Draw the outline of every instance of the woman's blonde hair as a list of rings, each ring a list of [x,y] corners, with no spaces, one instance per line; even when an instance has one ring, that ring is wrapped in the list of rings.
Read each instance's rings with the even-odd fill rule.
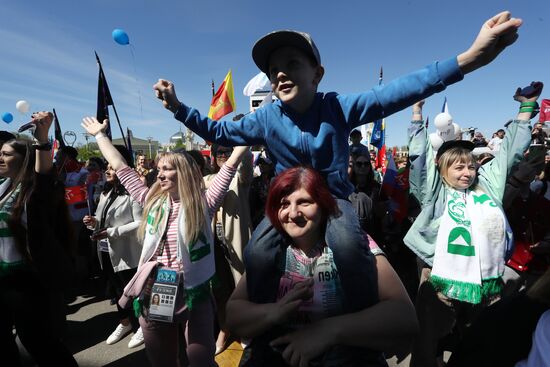
[[[180,203],[180,209],[185,215],[185,231],[187,241],[192,242],[196,240],[205,222],[205,208],[203,198],[203,194],[205,187],[202,175],[197,165],[191,157],[186,153],[161,153],[158,157],[158,163],[162,160],[176,168],[177,178],[177,185]],[[148,195],[143,212],[143,219],[138,230],[138,236],[141,242],[144,239],[147,226],[149,224],[157,229],[163,215],[169,215],[169,213],[163,213],[159,206],[163,205],[164,201],[169,199],[169,193],[161,190],[160,184],[157,180],[152,186]]]
[[[446,179],[447,174],[450,167],[456,162],[467,164],[475,164],[475,159],[471,151],[462,147],[453,147],[443,153],[439,158],[437,162],[439,169],[440,175],[444,182],[448,185],[450,185]],[[474,186],[476,181],[473,182],[472,186]]]

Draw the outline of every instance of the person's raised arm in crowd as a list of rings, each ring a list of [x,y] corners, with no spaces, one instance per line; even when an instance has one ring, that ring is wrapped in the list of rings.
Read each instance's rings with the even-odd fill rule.
[[[52,158],[50,145],[48,137],[48,132],[53,120],[53,115],[51,112],[41,111],[43,112],[33,113],[31,117],[33,122],[36,127],[34,132],[34,136],[37,141],[35,145],[36,149],[36,153],[35,172],[41,174],[49,174],[53,166],[53,162]]]
[[[94,117],[84,117],[81,125],[87,132],[96,138],[98,146],[103,156],[115,171],[117,171],[129,165],[128,164],[120,153],[113,145],[111,141],[105,133],[107,126],[107,120],[104,120],[102,124]]]
[[[505,135],[500,145],[500,149],[493,160],[479,168],[479,181],[486,181],[486,185],[492,196],[501,203],[503,197],[507,179],[509,178],[512,168],[523,159],[524,153],[527,149],[531,141],[531,135],[530,120],[534,114],[537,100],[542,92],[543,87],[543,83],[539,82],[532,82],[530,86],[533,92],[526,95],[522,94],[522,89],[518,87],[513,97],[515,101],[520,102],[520,107],[515,119],[507,127]]]

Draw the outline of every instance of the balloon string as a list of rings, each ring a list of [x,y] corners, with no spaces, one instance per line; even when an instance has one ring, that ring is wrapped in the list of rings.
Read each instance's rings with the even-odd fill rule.
[[[143,112],[142,103],[141,92],[139,82],[137,75],[136,60],[135,61],[134,47],[132,44],[128,44],[130,45],[130,50],[133,62],[133,65],[138,94],[140,109],[141,118],[143,121]]]

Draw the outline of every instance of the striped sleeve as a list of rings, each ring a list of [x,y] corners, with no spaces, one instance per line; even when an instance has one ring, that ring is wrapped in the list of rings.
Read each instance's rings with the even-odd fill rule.
[[[215,212],[219,209],[228,190],[230,184],[237,170],[237,169],[224,164],[220,170],[215,176],[205,194],[209,212],[209,217],[212,218]]]
[[[134,200],[140,204],[143,208],[145,201],[146,197],[150,189],[140,180],[139,176],[135,170],[127,166],[117,171],[117,176],[123,185],[130,194]]]

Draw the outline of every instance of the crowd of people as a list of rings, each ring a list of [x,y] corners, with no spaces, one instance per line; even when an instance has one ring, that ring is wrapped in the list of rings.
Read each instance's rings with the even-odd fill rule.
[[[105,133],[108,122],[85,116],[81,127],[97,141],[101,156],[82,164],[74,147],[61,147],[53,162],[47,137],[53,116],[47,112],[34,113],[34,145],[3,133],[0,154],[0,308],[8,365],[20,365],[13,329],[38,365],[77,365],[63,342],[63,278],[75,271],[81,278],[98,273],[108,287],[105,295],[117,309],[118,325],[105,332],[105,342],[111,346],[133,332],[128,348],[144,345],[151,366],[216,366],[215,357],[235,339],[245,348],[239,366],[387,366],[386,359],[394,355],[400,360],[411,354],[410,366],[549,366],[550,332],[550,151],[544,123],[533,123],[544,84],[532,82],[529,94],[518,88],[513,97],[520,105],[518,115],[488,142],[479,131],[433,148],[422,113],[424,100],[490,62],[516,40],[521,21],[504,12],[486,21],[469,50],[361,94],[318,93],[317,88],[324,74],[320,53],[309,34],[295,31],[273,31],[255,43],[252,53],[255,64],[268,76],[278,100],[234,121],[214,121],[178,100],[173,83],[161,79],[154,86],[155,94],[176,118],[211,144],[211,163],[198,151],[161,152],[150,165],[142,154],[135,156],[124,147],[114,145]],[[412,106],[412,118],[408,129],[408,157],[392,157],[399,178],[397,188],[386,190],[391,176],[374,152],[361,143],[361,132],[354,128]],[[250,147],[264,146],[261,154],[254,160]],[[474,154],[476,148],[489,147],[490,153]],[[41,327],[40,339],[30,330]],[[444,363],[444,351],[453,353]],[[77,195],[83,186],[88,195]]]

